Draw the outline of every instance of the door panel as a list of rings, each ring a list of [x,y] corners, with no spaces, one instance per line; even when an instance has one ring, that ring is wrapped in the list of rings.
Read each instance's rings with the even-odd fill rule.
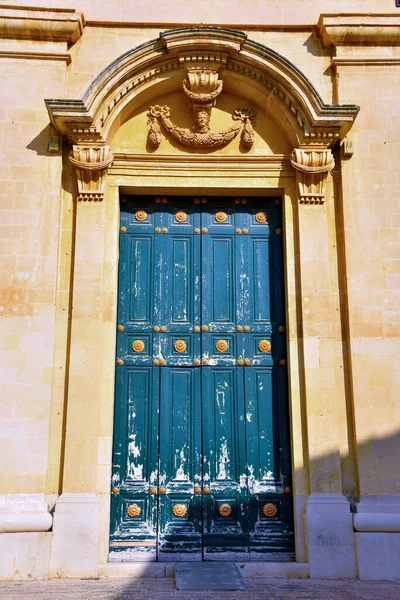
[[[235,367],[206,367],[202,369],[203,389],[203,455],[204,507],[204,556],[215,560],[228,557],[233,553],[242,559],[248,550],[247,517],[245,508],[247,502],[245,441],[244,430],[243,379],[242,370]]]
[[[281,427],[276,417],[278,410],[275,400],[284,397],[284,371],[280,368],[269,367],[251,368],[245,369],[246,426],[246,438],[248,469],[250,560],[290,560],[294,559],[291,512],[289,495],[285,494],[285,489],[290,484],[288,467],[289,459],[287,445],[288,441],[286,427]]]
[[[201,446],[200,435],[201,417],[200,394],[200,370],[191,368],[163,368],[161,372],[160,445],[159,480],[159,560],[176,560],[182,557],[186,560],[202,560],[201,509],[201,495],[195,491],[201,481]]]
[[[115,425],[112,493],[110,559],[177,560],[261,560],[293,560],[293,525],[287,404],[286,350],[281,206],[273,200],[215,198],[207,203],[206,199],[160,198],[128,198],[121,211]]]
[[[157,520],[157,496],[151,493],[151,487],[157,486],[158,456],[157,438],[158,422],[159,370],[152,367],[136,367],[117,370],[117,378],[116,382],[117,398],[115,416],[115,430],[124,432],[125,436],[114,435],[114,446],[112,476],[111,517],[110,560],[136,559],[156,560]]]

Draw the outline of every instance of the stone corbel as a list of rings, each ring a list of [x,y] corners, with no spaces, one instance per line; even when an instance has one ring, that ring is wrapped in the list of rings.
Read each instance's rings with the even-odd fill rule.
[[[325,200],[325,183],[327,175],[334,167],[335,163],[332,153],[330,149],[315,150],[306,150],[297,148],[293,150],[291,157],[291,164],[296,169],[299,197],[300,203],[307,204],[323,204]]]
[[[78,198],[79,201],[103,201],[107,172],[109,167],[113,161],[113,155],[109,146],[105,145],[99,146],[74,145],[71,153],[69,157],[70,162],[75,166],[79,193]]]

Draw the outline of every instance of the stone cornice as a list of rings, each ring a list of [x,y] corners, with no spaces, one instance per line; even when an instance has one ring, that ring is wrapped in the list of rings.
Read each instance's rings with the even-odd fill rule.
[[[65,42],[70,45],[76,42],[82,34],[85,24],[85,20],[83,14],[77,12],[73,9],[57,10],[51,10],[43,8],[33,8],[25,7],[23,8],[5,7],[0,7],[0,37],[11,39],[27,39],[32,40]]]
[[[13,58],[20,59],[33,60],[61,61],[65,61],[67,65],[71,63],[71,56],[68,52],[66,53],[42,52],[29,51],[5,50],[0,50],[0,58]]]
[[[144,89],[154,82],[164,81],[168,78],[178,86],[182,81],[187,61],[184,53],[190,52],[192,61],[202,63],[219,60],[224,71],[224,77],[232,80],[236,86],[242,83],[250,83],[258,88],[272,108],[280,111],[281,119],[295,140],[296,145],[319,144],[323,147],[330,147],[345,136],[352,125],[359,109],[353,105],[331,105],[325,104],[309,80],[288,60],[273,50],[250,40],[243,32],[213,27],[188,27],[162,33],[159,37],[128,52],[116,60],[94,79],[81,100],[45,100],[51,120],[56,129],[76,143],[89,142],[107,144],[109,133],[124,107]]]
[[[317,26],[318,33],[324,45],[329,48],[333,48],[337,46],[354,46],[358,45],[367,46],[400,45],[400,14],[340,14],[334,15],[326,14],[322,14],[319,19]]]
[[[355,57],[348,56],[350,57],[333,57],[331,61],[331,66],[335,68],[341,66],[375,66],[396,65],[400,65],[400,57]]]

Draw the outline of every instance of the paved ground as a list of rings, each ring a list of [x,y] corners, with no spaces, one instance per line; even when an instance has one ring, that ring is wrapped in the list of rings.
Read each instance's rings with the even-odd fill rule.
[[[216,598],[218,600],[373,600],[400,600],[400,583],[376,582],[279,579],[267,579],[245,580],[247,589],[243,591],[176,591],[174,579],[148,579],[136,580],[57,580],[33,582],[0,583],[0,598],[10,600],[20,599],[29,600],[196,600]]]

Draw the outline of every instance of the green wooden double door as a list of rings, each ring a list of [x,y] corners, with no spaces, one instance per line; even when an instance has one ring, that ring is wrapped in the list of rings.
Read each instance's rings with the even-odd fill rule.
[[[288,412],[281,206],[279,199],[234,198],[142,197],[122,197],[121,215],[115,416],[111,504],[110,560],[290,560],[294,559],[293,522]]]

